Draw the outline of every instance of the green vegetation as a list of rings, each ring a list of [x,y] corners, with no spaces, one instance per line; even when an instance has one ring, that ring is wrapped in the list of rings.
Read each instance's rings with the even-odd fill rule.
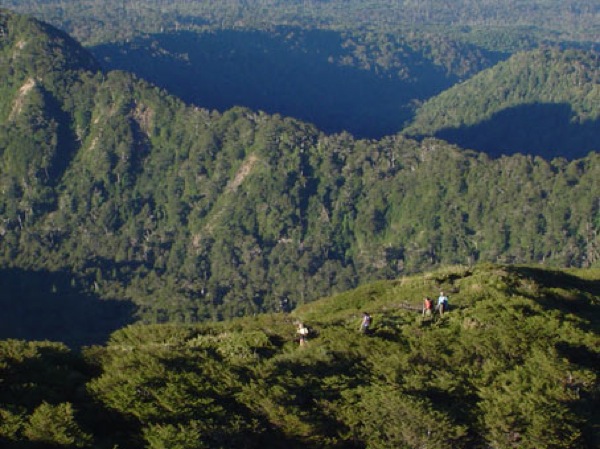
[[[555,266],[596,266],[600,263],[599,166],[597,153],[572,161],[519,155],[494,159],[431,139],[418,142],[395,135],[377,141],[357,140],[346,133],[327,135],[300,121],[235,107],[221,114],[189,106],[155,87],[122,72],[97,73],[87,53],[61,33],[55,35],[35,22],[4,12],[0,53],[3,96],[0,101],[0,268],[18,271],[25,287],[28,273],[51,294],[55,280],[70,287],[70,297],[133,300],[141,318],[149,322],[175,321],[186,322],[225,318],[276,310],[286,298],[292,307],[372,281],[457,263],[471,265],[479,261],[514,263],[541,262]],[[10,295],[43,304],[45,293],[33,294],[17,285]],[[43,47],[63,39],[57,48]]]
[[[58,447],[235,448],[364,448],[413,447],[460,448],[496,447],[592,449],[600,444],[599,320],[600,272],[596,270],[550,270],[534,266],[479,265],[471,268],[455,267],[373,284],[306,305],[289,314],[269,314],[204,325],[133,325],[114,333],[107,345],[86,348],[81,354],[72,353],[59,343],[0,341],[0,444],[26,448],[37,442]],[[451,308],[442,318],[423,319],[419,309],[424,295],[436,296],[441,289],[449,293]],[[295,340],[295,321],[301,319],[312,330],[307,345],[300,347]],[[357,332],[362,310],[370,311],[375,320],[371,335]]]
[[[34,20],[0,10],[0,326],[0,352],[0,446],[15,448],[282,448],[368,449],[429,447],[455,449],[592,449],[600,446],[600,324],[598,320],[600,289],[600,156],[593,152],[552,159],[518,154],[495,159],[430,137],[417,141],[398,134],[377,140],[359,140],[346,133],[328,135],[301,121],[239,107],[220,112],[193,107],[126,72],[101,73],[92,57],[68,36]],[[519,54],[496,70],[505,74],[518,61],[528,69],[512,78],[531,84],[530,95],[519,90],[518,100],[556,102],[576,112],[575,120],[597,122],[597,61],[593,53],[552,50]],[[391,50],[386,60],[376,35],[373,47],[364,49],[365,40],[347,40],[352,67],[373,65],[387,74],[404,67]],[[441,57],[437,45],[415,45],[415,53],[432,50],[427,59],[458,77],[462,51]],[[450,296],[450,310],[442,316],[424,317],[421,312],[423,296],[435,297],[442,289]],[[358,331],[362,311],[371,313],[375,326],[366,336]],[[310,329],[307,345],[299,346],[295,327],[300,320]],[[336,7],[334,2],[302,2],[303,6]],[[123,2],[112,12],[119,14],[136,4]],[[497,113],[493,106],[478,105],[479,113]],[[162,11],[168,18],[171,2],[162,2]],[[545,98],[549,84],[557,98]],[[577,15],[593,18],[595,9]],[[235,10],[237,2],[221,3]]]
[[[415,107],[446,89],[518,51],[550,46],[590,49],[598,47],[598,11],[592,0],[563,1],[553,0],[485,2],[464,0],[450,2],[394,0],[313,0],[209,1],[147,0],[134,2],[89,0],[78,2],[49,0],[8,2],[5,6],[20,12],[34,15],[66,31],[93,50],[105,69],[128,71],[167,90],[187,103],[223,112],[236,105],[288,116],[312,123],[327,133],[347,131],[360,138],[378,138],[398,132],[412,119]],[[552,156],[557,155],[579,133],[592,134],[592,130],[567,128],[565,143]],[[534,111],[538,121],[548,121],[550,116],[565,112],[554,110]],[[555,142],[554,135],[542,140],[543,144]],[[477,135],[489,130],[469,130]],[[443,135],[444,140],[456,141],[450,136]],[[520,118],[531,113],[521,110]]]
[[[459,0],[453,2],[397,0],[263,0],[252,2],[242,0],[208,1],[148,0],[132,2],[112,0],[88,0],[73,2],[54,0],[5,0],[4,7],[23,13],[31,14],[64,29],[85,44],[128,39],[143,34],[168,31],[225,28],[268,29],[274,26],[297,26],[301,28],[313,28],[397,33],[399,29],[414,31],[429,29],[442,34],[453,33],[496,47],[519,46],[528,40],[560,42],[569,41],[598,43],[598,8],[594,0],[532,0],[525,2],[514,0],[493,1]]]
[[[132,2],[87,0],[81,1],[7,1],[5,7],[40,18],[62,29],[92,49],[106,70],[126,70],[165,89],[190,104],[221,111],[237,106],[289,116],[312,123],[327,133],[347,131],[360,138],[378,138],[398,132],[413,117],[415,106],[516,52],[547,46],[593,49],[598,47],[598,11],[592,0],[563,1],[553,0],[485,2],[464,0],[450,2],[395,0],[314,0],[208,1],[148,0]],[[571,130],[568,141],[580,130]]]
[[[117,43],[94,46],[89,49],[107,70],[124,70],[153,83],[190,104],[223,111],[241,105],[252,109],[289,116],[312,123],[326,133],[346,131],[359,138],[378,138],[398,132],[413,115],[414,106],[503,59],[508,55],[485,51],[478,47],[431,33],[402,35],[311,30],[289,27],[279,27],[267,30],[213,30],[201,32],[163,33]]]
[[[409,135],[422,135],[436,136],[465,147],[496,154],[530,151],[549,156],[564,155],[580,158],[592,150],[599,151],[598,137],[600,130],[600,66],[598,53],[570,50],[543,49],[520,53],[427,101],[418,111],[414,120],[403,132]]]

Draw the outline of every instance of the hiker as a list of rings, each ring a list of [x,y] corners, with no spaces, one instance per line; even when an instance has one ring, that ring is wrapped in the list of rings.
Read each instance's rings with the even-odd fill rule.
[[[439,313],[441,317],[448,309],[448,298],[444,293],[442,290],[439,297],[438,298],[437,307],[438,313]]]
[[[280,311],[283,313],[289,313],[289,311],[290,311],[288,298],[284,298],[280,299]]]
[[[425,297],[423,303],[423,317],[431,317],[432,315],[433,302],[429,297]]]
[[[299,336],[299,345],[304,347],[307,343],[307,339],[309,332],[308,328],[304,326],[304,324],[298,321],[297,326],[297,333]]]
[[[369,332],[372,321],[372,319],[369,313],[365,312],[363,312],[363,317],[361,321],[360,328],[360,332],[364,334],[368,334]]]

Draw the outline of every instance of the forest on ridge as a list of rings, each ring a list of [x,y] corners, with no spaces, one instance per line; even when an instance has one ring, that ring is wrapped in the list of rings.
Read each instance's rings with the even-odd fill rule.
[[[2,152],[0,214],[2,218],[0,256],[5,271],[40,280],[39,290],[27,282],[15,282],[23,297],[29,297],[33,308],[60,285],[69,295],[131,300],[141,318],[150,322],[220,319],[277,310],[284,299],[294,306],[377,279],[389,279],[437,266],[491,261],[509,263],[540,262],[561,266],[594,266],[600,258],[597,232],[600,224],[597,153],[591,152],[580,159],[546,159],[525,154],[494,158],[433,139],[412,140],[397,134],[377,140],[358,140],[347,133],[327,134],[300,120],[237,107],[222,113],[187,105],[170,94],[124,72],[100,73],[98,63],[79,44],[52,28],[27,18],[3,13],[2,75],[0,146]],[[591,95],[598,95],[598,67],[581,62],[582,77]],[[589,58],[588,54],[556,51],[541,55],[556,59],[557,70],[566,57]],[[581,109],[593,117],[600,102],[589,102],[593,109]],[[57,280],[51,282],[33,274],[40,271]],[[559,70],[551,79],[563,77]]]
[[[15,449],[301,449],[597,449],[600,445],[600,146],[599,6],[595,0],[472,1],[398,0],[142,0],[4,0],[0,14],[0,446]],[[449,297],[449,310],[426,315],[424,298]],[[358,331],[364,312],[373,319],[367,332]],[[302,345],[298,330],[305,327],[308,333]]]

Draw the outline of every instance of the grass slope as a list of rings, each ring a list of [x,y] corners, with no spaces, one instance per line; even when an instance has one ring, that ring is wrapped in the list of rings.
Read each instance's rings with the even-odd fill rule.
[[[70,399],[79,413],[70,428],[82,447],[111,447],[179,447],[361,448],[418,447],[455,448],[590,448],[599,446],[599,322],[600,270],[551,270],[534,266],[480,265],[472,268],[458,267],[368,285],[300,307],[290,314],[271,314],[197,326],[169,325],[133,325],[116,332],[107,346],[87,348],[82,355],[89,365],[84,394]],[[7,381],[0,393],[0,413],[11,411],[13,434],[0,425],[0,440],[19,441],[18,416],[22,421],[21,442],[37,434],[34,430],[47,406],[41,403],[51,391],[41,378],[30,382],[31,373],[9,376],[18,366],[1,350],[0,366]],[[423,295],[436,296],[441,288],[450,295],[451,310],[443,317],[424,321],[419,310]],[[24,382],[42,405],[18,408],[22,397],[6,395]],[[362,310],[370,311],[375,318],[373,332],[368,337],[357,332]],[[312,331],[307,346],[300,347],[295,340],[295,323],[301,319]],[[10,342],[0,342],[4,350]]]

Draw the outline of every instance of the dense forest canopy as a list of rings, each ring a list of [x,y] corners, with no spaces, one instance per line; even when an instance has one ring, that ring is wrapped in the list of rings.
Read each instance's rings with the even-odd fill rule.
[[[207,27],[261,29],[282,25],[315,28],[364,30],[380,32],[397,32],[399,28],[454,30],[464,34],[476,36],[491,44],[496,40],[512,40],[511,35],[534,36],[556,42],[563,41],[598,43],[599,36],[600,8],[596,0],[532,0],[528,1],[510,0],[458,0],[447,2],[432,0],[267,0],[226,0],[217,2],[210,0],[189,1],[181,0],[147,0],[141,1],[105,0],[66,1],[62,0],[4,0],[3,6],[19,12],[32,14],[64,29],[85,44],[127,39],[140,34],[188,29],[195,30]]]
[[[419,142],[394,135],[376,141],[355,139],[346,133],[327,135],[301,121],[237,107],[222,113],[189,106],[169,94],[123,72],[99,73],[87,53],[61,33],[55,34],[37,22],[5,13],[1,51],[2,89],[0,139],[1,233],[0,258],[3,267],[29,272],[72,273],[73,294],[134,301],[147,321],[220,319],[278,309],[284,299],[294,306],[372,279],[390,278],[444,264],[495,261],[517,263],[533,261],[562,266],[594,266],[600,262],[599,162],[596,152],[574,161],[519,155],[494,159],[429,138]],[[80,60],[82,70],[72,70]],[[42,294],[30,300],[44,301]]]
[[[241,105],[252,109],[289,116],[315,124],[319,129],[328,133],[346,131],[363,138],[378,138],[398,132],[412,118],[414,106],[507,57],[504,53],[486,51],[474,45],[434,35],[399,36],[395,35],[369,35],[283,27],[266,31],[220,30],[216,31],[167,33],[137,38],[123,43],[94,46],[90,49],[106,70],[124,70],[164,88],[187,103],[222,111]]]
[[[530,266],[481,265],[470,269],[456,267],[369,285],[298,308],[293,314],[278,313],[202,325],[133,325],[115,332],[106,346],[94,346],[75,353],[58,343],[8,340],[0,342],[0,445],[13,448],[56,447],[108,449],[116,447],[173,448],[375,449],[433,447],[439,449],[512,448],[547,449],[595,449],[600,443],[599,320],[600,273],[596,270],[551,270]],[[420,308],[423,295],[437,295],[441,288],[449,294],[450,310],[442,316],[423,317]],[[363,310],[370,311],[374,322],[368,335],[357,332]],[[295,333],[299,319],[309,328],[308,343],[299,347]]]
[[[519,53],[487,70],[427,101],[418,111],[412,124],[403,130],[404,134],[420,136],[426,135],[439,137],[464,147],[480,150],[492,155],[510,154],[518,152],[527,152],[552,156],[582,157],[590,151],[600,150],[600,107],[600,53],[574,50],[560,51],[553,49],[540,49],[535,51]]]
[[[150,449],[263,448],[373,449],[431,447],[438,449],[596,449],[600,444],[600,333],[598,317],[600,290],[600,154],[586,143],[598,138],[598,57],[594,50],[548,48],[531,51],[541,37],[590,36],[599,8],[590,2],[544,2],[545,10],[536,2],[479,3],[469,20],[492,24],[503,17],[502,6],[524,7],[531,11],[514,23],[536,26],[524,34],[481,34],[498,53],[425,34],[334,32],[362,15],[379,18],[379,32],[389,23],[374,12],[383,2],[306,1],[255,2],[270,21],[299,6],[317,11],[330,30],[315,30],[348,44],[345,53],[329,53],[331,66],[397,76],[422,86],[420,63],[445,74],[441,84],[463,78],[465,83],[425,103],[408,133],[361,140],[346,132],[327,133],[304,121],[240,106],[217,111],[190,104],[128,72],[103,70],[89,52],[67,34],[28,17],[0,9],[0,369],[0,446],[21,449],[48,447],[108,449],[138,447]],[[258,24],[243,2],[182,2],[176,6],[215,15],[174,16],[173,2],[48,2],[35,3],[88,43],[111,39],[133,39],[110,48],[152,48],[165,59],[184,55],[165,45],[178,33]],[[452,127],[479,126],[494,135],[484,118],[518,110],[528,119],[537,101],[545,110],[535,117],[582,125],[573,151],[554,158],[538,156],[533,140],[514,155],[490,155],[451,144]],[[418,10],[410,21],[460,16],[466,2],[433,11],[430,2],[396,2],[384,5]],[[422,298],[443,293],[451,298],[449,311],[426,315]],[[294,24],[259,36],[275,36],[285,30],[287,43],[307,42],[312,34]],[[140,36],[158,25],[175,28],[175,34]],[[463,96],[478,97],[461,111],[449,107]],[[363,311],[373,318],[369,332],[358,332]],[[299,345],[297,330],[303,322],[309,331],[307,344]],[[113,27],[133,22],[138,26],[118,35]],[[80,5],[96,12],[81,22]],[[517,48],[528,49],[495,66]],[[186,35],[193,41],[209,34]]]

